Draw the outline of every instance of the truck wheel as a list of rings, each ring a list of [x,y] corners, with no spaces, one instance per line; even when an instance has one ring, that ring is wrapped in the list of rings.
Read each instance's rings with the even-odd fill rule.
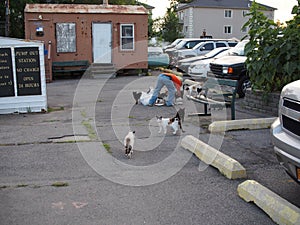
[[[237,92],[240,98],[243,98],[245,96],[246,90],[247,88],[251,87],[251,83],[249,77],[245,76],[243,76],[239,79],[238,83]]]

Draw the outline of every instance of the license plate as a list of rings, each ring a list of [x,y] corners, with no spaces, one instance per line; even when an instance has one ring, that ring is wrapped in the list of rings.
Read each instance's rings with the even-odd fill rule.
[[[300,168],[297,168],[297,179],[300,180]]]

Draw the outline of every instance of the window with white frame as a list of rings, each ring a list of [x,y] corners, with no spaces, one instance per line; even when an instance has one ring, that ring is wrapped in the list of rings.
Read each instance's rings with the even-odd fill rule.
[[[58,53],[71,52],[76,52],[76,24],[74,23],[56,23],[56,35],[57,51]]]
[[[129,50],[134,50],[134,24],[121,24],[120,27],[121,33],[120,31],[121,46],[121,50],[126,50],[131,51]]]
[[[224,26],[224,33],[227,34],[231,34],[232,32],[232,26],[228,25]]]
[[[230,10],[226,9],[224,12],[224,17],[227,18],[232,18],[232,10]]]

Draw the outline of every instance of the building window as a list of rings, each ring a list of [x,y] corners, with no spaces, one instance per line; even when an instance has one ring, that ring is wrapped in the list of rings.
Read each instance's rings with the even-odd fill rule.
[[[228,26],[224,26],[224,33],[227,34],[231,34],[232,32],[232,28],[229,24]]]
[[[232,18],[232,10],[225,10],[224,13],[224,17],[227,18]]]
[[[74,23],[57,23],[56,26],[56,33],[57,51],[58,53],[75,52],[76,52],[76,24]]]
[[[134,50],[134,25],[132,24],[121,24],[121,50]]]

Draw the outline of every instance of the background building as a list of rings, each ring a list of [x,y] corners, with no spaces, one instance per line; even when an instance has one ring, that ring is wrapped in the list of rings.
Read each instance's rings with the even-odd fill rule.
[[[49,81],[52,73],[51,68],[52,62],[87,60],[92,64],[100,64],[105,65],[110,64],[114,66],[115,70],[126,69],[147,69],[148,23],[148,12],[143,6],[129,5],[110,5],[106,4],[100,5],[66,4],[27,4],[25,8],[25,38],[27,39],[43,41],[45,45],[46,72]]]
[[[186,4],[180,4],[177,10],[178,15],[180,23],[182,26],[182,32],[183,36],[187,38],[198,37],[202,36],[205,31],[206,35],[213,36],[213,38],[236,38],[240,39],[246,35],[248,31],[247,29],[242,29],[243,25],[250,19],[246,16],[249,11],[252,2],[248,0],[195,0],[191,2]],[[263,7],[262,11],[269,19],[274,20],[274,8],[260,4],[259,5]]]

